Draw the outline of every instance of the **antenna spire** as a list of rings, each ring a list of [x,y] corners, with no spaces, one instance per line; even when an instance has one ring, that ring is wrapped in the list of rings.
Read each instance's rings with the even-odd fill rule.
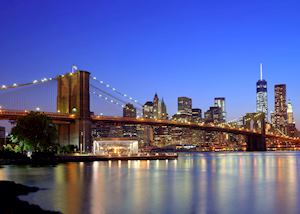
[[[260,62],[260,80],[263,80],[263,67],[262,69],[263,65],[262,62],[261,64]]]

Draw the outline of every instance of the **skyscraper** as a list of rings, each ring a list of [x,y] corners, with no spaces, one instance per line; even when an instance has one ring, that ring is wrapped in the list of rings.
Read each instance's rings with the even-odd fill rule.
[[[226,120],[226,111],[225,102],[225,98],[223,97],[218,97],[216,98],[215,98],[214,102],[214,106],[217,107],[219,107],[221,110],[222,114],[222,118],[221,121],[222,119],[224,123]]]
[[[167,108],[166,106],[163,98],[160,102],[160,100],[157,94],[156,93],[152,102],[149,101],[145,103],[143,107],[143,114],[145,118],[163,119],[168,119]]]
[[[143,105],[143,117],[146,118],[151,118],[151,120],[154,116],[153,115],[153,102],[149,101],[147,102]]]
[[[284,84],[277,84],[279,85],[275,85],[275,106],[274,119],[275,127],[284,133],[286,133],[287,121],[288,118],[287,113],[286,94],[286,85]]]
[[[156,92],[153,100],[153,117],[156,119],[160,118],[161,110],[159,99],[157,94]]]
[[[293,109],[292,105],[291,100],[288,101],[287,110],[287,119],[288,117],[287,121],[288,125],[287,123],[287,134],[292,137],[295,137],[297,134],[297,130],[293,114]]]
[[[135,118],[137,117],[136,108],[132,105],[134,104],[129,103],[125,105],[123,109],[123,117]],[[123,126],[123,136],[126,137],[135,137],[137,136],[137,132],[136,125],[127,125],[127,124]]]
[[[205,119],[204,117],[206,123],[220,123],[224,122],[223,120],[222,109],[220,107],[212,106],[214,107],[210,107],[210,109],[204,113],[204,115]]]
[[[293,109],[292,104],[290,99],[288,102],[287,109],[288,123],[289,124],[294,124],[295,123],[293,113]]]
[[[123,117],[128,117],[135,118],[137,117],[136,108],[132,105],[134,104],[129,103],[125,105],[123,109]]]
[[[257,81],[256,86],[256,110],[257,112],[261,112],[265,113],[266,119],[267,122],[268,120],[268,104],[267,87],[267,81],[263,79],[262,63],[261,65],[260,63],[260,79]]]
[[[196,118],[202,119],[202,110],[198,108],[193,108],[192,111],[192,116]]]
[[[161,111],[161,115],[160,118],[163,119],[168,119],[167,108],[163,98],[162,97],[162,101],[160,103],[161,109],[160,107]]]
[[[192,114],[192,99],[187,97],[178,97],[178,113],[181,114],[186,114],[191,116]]]

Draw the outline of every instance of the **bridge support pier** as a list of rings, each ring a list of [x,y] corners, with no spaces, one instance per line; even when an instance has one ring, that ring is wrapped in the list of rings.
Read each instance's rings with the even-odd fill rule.
[[[71,114],[74,115],[75,122],[68,125],[59,125],[59,143],[63,145],[73,145],[78,147],[81,152],[88,152],[92,151],[91,132],[90,102],[89,83],[90,73],[85,71],[78,71],[73,73],[69,73],[65,75],[57,77],[57,85],[58,89],[57,102],[57,111],[61,113]]]
[[[266,139],[264,135],[257,135],[251,134],[247,136],[247,151],[267,151],[266,144]]]

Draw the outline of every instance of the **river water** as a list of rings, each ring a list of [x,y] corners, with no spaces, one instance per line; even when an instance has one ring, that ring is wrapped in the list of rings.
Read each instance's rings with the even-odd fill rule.
[[[5,166],[0,169],[0,180],[10,180],[27,185],[31,185],[46,189],[20,198],[48,210],[53,210],[71,214],[82,213],[156,213],[226,213],[230,214],[239,213],[300,213],[300,152],[262,152],[260,153],[207,153],[181,154],[177,160],[145,161],[120,161],[81,163],[68,163],[45,167],[19,166]]]

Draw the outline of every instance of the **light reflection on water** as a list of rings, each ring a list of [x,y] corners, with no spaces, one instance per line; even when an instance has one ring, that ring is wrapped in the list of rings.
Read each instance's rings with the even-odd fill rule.
[[[55,210],[70,214],[84,213],[204,213],[300,213],[300,207],[300,189],[298,184],[300,180],[299,173],[300,153],[291,152],[271,153],[211,153],[181,154],[178,160],[144,161],[119,161],[61,164],[51,167],[7,166],[0,168],[0,180],[13,180],[19,183],[41,187],[46,189],[22,198],[40,206],[45,209]]]

